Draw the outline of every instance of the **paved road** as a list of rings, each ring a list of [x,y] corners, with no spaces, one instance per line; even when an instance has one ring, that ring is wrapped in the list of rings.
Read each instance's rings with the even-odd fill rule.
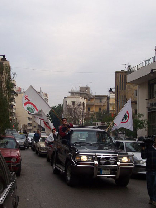
[[[131,179],[129,185],[125,188],[116,186],[113,179],[104,179],[92,181],[82,181],[75,187],[71,187],[67,186],[63,176],[61,175],[55,175],[52,173],[52,169],[50,165],[46,160],[46,157],[39,157],[30,149],[27,150],[21,150],[22,158],[22,169],[21,176],[17,178],[18,192],[19,198],[20,196],[19,208],[84,208],[136,208],[140,207],[143,208],[147,208],[152,207],[148,203],[148,197],[146,187],[146,182],[144,178]]]

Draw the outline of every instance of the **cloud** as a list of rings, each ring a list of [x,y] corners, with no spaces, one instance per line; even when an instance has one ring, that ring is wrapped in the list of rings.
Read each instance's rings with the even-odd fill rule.
[[[49,94],[50,105],[55,105],[62,102],[63,97],[67,96],[72,87],[79,88],[80,85],[90,85],[92,91],[98,94],[108,94],[108,89],[115,86],[114,72],[125,68],[124,64],[136,65],[144,60],[154,56],[155,39],[156,29],[154,26],[155,18],[155,8],[156,4],[155,0],[149,0],[148,2],[144,0],[115,0],[99,0],[95,1],[91,0],[80,1],[74,0],[60,0],[56,1],[50,0],[43,1],[39,0],[22,0],[24,1],[15,0],[11,2],[8,0],[1,2],[1,15],[0,24],[1,28],[0,32],[1,42],[1,54],[5,54],[10,63],[13,72],[17,73],[16,81],[18,86],[26,90],[31,84],[39,90],[40,87]]]

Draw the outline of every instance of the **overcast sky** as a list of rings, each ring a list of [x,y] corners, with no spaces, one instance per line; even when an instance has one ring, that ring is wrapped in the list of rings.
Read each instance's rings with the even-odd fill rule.
[[[155,53],[154,49],[156,45],[156,0],[59,0],[12,0],[1,1],[0,24],[0,36],[1,40],[0,49],[0,54],[5,54],[7,59],[10,63],[12,72],[17,74],[15,79],[18,86],[26,91],[31,84],[38,92],[40,88],[49,95],[49,104],[52,106],[62,103],[64,97],[68,96],[70,89],[79,90],[79,86],[90,86],[92,93],[98,95],[108,95],[108,89],[115,87],[115,71],[125,70],[125,64],[134,66],[147,59],[153,57]]]

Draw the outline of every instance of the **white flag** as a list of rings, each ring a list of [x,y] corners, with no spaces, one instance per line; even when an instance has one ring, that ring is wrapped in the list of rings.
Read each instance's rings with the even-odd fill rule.
[[[22,99],[23,99],[23,105],[24,109],[30,113],[30,114],[34,115],[35,121],[37,123],[46,129],[50,129],[49,130],[53,128],[53,125],[47,117],[47,115],[51,109],[51,108],[48,104],[32,86],[30,85],[28,89],[25,92]]]
[[[42,110],[45,114],[46,115],[48,114],[51,109],[47,102],[42,98],[34,88],[30,85],[28,89],[25,92],[23,96],[23,106],[25,109],[27,111],[32,114],[36,113],[40,110]]]
[[[129,99],[122,109],[120,111],[116,117],[115,116],[114,122],[114,126],[113,126],[111,131],[114,131],[115,129],[124,128],[128,129],[132,131],[133,131],[133,125],[132,112],[131,103],[131,99]]]

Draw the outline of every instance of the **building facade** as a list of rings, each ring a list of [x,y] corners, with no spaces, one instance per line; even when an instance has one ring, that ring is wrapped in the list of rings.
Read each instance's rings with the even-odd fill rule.
[[[137,109],[138,113],[142,114],[144,119],[148,120],[148,122],[149,124],[147,129],[143,129],[138,131],[138,136],[148,136],[156,135],[156,61],[155,63],[156,57],[155,59],[156,56],[155,56],[150,59],[146,60],[145,62],[141,64],[141,67],[136,66],[135,69],[135,71],[127,76],[127,82],[132,84],[136,84],[138,89],[137,98]]]
[[[115,110],[116,116],[119,112],[130,98],[131,98],[131,102],[132,106],[133,114],[137,114],[137,85],[132,83],[127,83],[127,75],[132,72],[128,71],[120,70],[122,71],[116,71],[115,74]]]

